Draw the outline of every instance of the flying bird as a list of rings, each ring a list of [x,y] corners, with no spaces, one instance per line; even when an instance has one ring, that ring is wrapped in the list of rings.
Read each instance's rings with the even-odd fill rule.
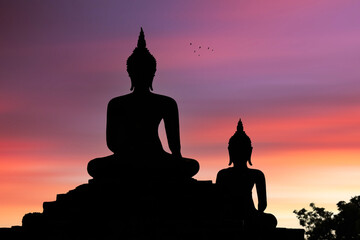
[[[193,42],[189,42],[190,47],[191,46],[192,46],[196,47],[194,46],[198,46],[195,48],[192,47],[193,53],[193,54],[197,54],[198,56],[202,55],[200,53],[202,50],[202,45],[193,44]],[[211,49],[211,52],[214,52],[214,49],[209,46],[205,47],[207,46],[205,45],[204,49],[206,49],[210,51]]]

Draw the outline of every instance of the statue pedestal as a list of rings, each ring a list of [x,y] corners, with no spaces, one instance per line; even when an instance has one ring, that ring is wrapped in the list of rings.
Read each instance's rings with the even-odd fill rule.
[[[184,181],[147,181],[143,179],[124,179],[120,181],[106,180],[102,181],[90,180],[88,184],[81,185],[65,194],[58,194],[55,202],[43,202],[43,213],[28,213],[23,218],[23,226],[17,227],[0,229],[0,239],[65,239],[69,240],[76,239],[191,239],[280,239],[304,240],[304,233],[303,229],[292,229],[278,228],[268,232],[262,236],[258,236],[258,232],[247,232],[235,218],[231,224],[221,222],[217,215],[219,202],[216,187],[211,181],[198,181],[193,179]]]

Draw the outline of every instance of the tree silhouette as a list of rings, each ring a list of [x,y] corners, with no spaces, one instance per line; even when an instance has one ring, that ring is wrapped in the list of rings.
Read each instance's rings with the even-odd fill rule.
[[[300,222],[300,225],[305,227],[306,235],[308,240],[360,240],[360,195],[355,197],[351,198],[349,202],[341,201],[337,203],[339,213],[335,214],[329,211],[326,211],[325,208],[316,207],[314,203],[310,203],[311,210],[307,210],[303,207],[300,211],[294,210],[294,212],[297,216]]]

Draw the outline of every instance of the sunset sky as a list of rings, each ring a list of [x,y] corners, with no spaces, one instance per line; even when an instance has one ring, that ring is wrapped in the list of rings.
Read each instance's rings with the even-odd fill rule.
[[[144,30],[148,48],[157,60],[158,68],[153,84],[154,92],[172,97],[178,102],[183,156],[198,159],[201,171],[194,178],[201,180],[214,180],[218,171],[228,166],[227,141],[234,133],[238,119],[242,118],[246,132],[253,141],[253,168],[261,169],[266,174],[268,195],[268,211],[277,216],[280,227],[299,227],[298,221],[292,211],[308,206],[310,201],[335,212],[337,202],[360,194],[360,1],[314,0],[291,1],[287,0],[242,0],[212,1],[206,0],[158,1],[45,0],[23,1],[1,0],[0,5],[0,227],[20,225],[23,214],[30,212],[42,212],[42,202],[56,200],[56,194],[65,193],[90,179],[85,167],[91,159],[112,154],[106,147],[105,136],[106,107],[110,98],[130,92],[130,81],[126,71],[126,60],[136,45],[141,26]],[[164,148],[168,150],[162,124],[160,127]]]

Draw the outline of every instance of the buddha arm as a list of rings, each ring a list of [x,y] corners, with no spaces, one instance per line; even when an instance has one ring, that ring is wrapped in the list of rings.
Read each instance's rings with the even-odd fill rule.
[[[180,136],[179,125],[179,121],[178,108],[176,103],[175,100],[171,99],[167,108],[165,112],[164,119],[164,123],[168,142],[169,148],[173,155],[179,157],[181,157]]]
[[[110,101],[107,108],[107,114],[106,133],[106,139],[107,145],[110,150],[115,153],[119,152],[119,143],[117,135],[118,130],[117,132],[115,121],[116,123],[116,113],[113,109],[113,101]]]
[[[258,199],[258,210],[263,213],[267,206],[266,186],[265,178],[264,174],[260,171],[257,177],[256,178],[256,187]]]

